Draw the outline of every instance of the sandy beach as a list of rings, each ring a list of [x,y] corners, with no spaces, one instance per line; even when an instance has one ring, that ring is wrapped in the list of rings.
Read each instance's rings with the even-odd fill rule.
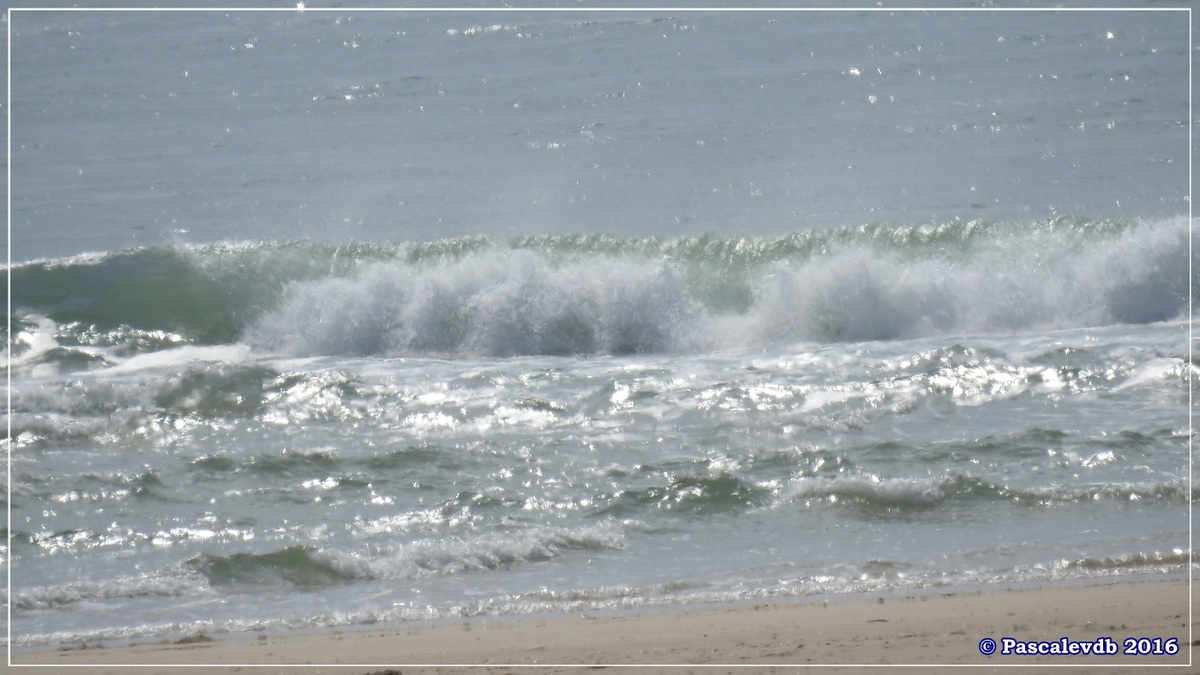
[[[198,635],[176,642],[109,648],[101,645],[41,652],[17,652],[7,672],[44,671],[47,664],[73,665],[72,672],[162,674],[255,672],[306,672],[343,675],[460,672],[473,665],[475,672],[512,673],[578,672],[582,667],[608,665],[643,673],[784,672],[791,666],[851,673],[854,665],[919,664],[970,666],[1046,666],[1021,672],[1063,672],[1062,666],[1103,667],[1105,673],[1139,673],[1148,665],[1188,667],[1192,646],[1186,580],[1139,580],[1099,585],[928,592],[916,594],[708,607],[617,615],[514,619],[481,619],[429,626],[385,626],[300,635]],[[1003,655],[1006,637],[1032,648],[1031,641],[1044,641],[1043,650],[1090,649],[1084,644],[1115,645],[1117,655]],[[1154,649],[1153,638],[1162,638],[1163,652],[1178,644],[1176,655],[1123,655],[1127,638],[1148,638],[1140,645]],[[989,657],[980,653],[983,638],[995,639],[998,651]],[[217,666],[198,671],[194,665]]]

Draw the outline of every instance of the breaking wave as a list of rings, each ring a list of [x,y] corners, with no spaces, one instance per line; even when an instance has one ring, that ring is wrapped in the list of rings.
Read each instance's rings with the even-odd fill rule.
[[[11,269],[15,323],[14,356],[84,369],[113,351],[130,354],[194,344],[243,343],[260,350],[287,355],[405,356],[504,356],[691,352],[745,345],[902,339],[941,334],[1005,332],[1170,320],[1186,315],[1189,295],[1189,228],[1185,219],[1150,221],[1097,221],[1063,218],[1027,223],[968,222],[909,227],[880,225],[809,231],[775,237],[621,237],[602,235],[511,238],[468,237],[434,242],[333,244],[299,241],[151,248],[64,260],[28,262]]]

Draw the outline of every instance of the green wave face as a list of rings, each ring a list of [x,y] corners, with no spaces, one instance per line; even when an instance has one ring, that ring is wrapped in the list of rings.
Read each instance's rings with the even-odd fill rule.
[[[171,250],[147,249],[112,255],[93,264],[34,263],[12,269],[13,307],[45,313],[60,322],[76,322],[105,330],[128,326],[146,329],[159,329],[182,333],[200,342],[217,343],[235,339],[236,331],[230,309],[215,285],[184,257]]]
[[[312,588],[351,581],[355,575],[340,569],[313,549],[300,546],[293,546],[280,550],[260,554],[238,553],[227,556],[200,555],[188,561],[189,565],[204,576],[214,587],[248,587],[253,588],[284,584],[301,588]]]

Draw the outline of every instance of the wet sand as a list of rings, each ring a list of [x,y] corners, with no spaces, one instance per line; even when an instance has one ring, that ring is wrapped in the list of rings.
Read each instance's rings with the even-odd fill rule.
[[[1137,580],[1094,585],[935,591],[901,595],[864,595],[817,601],[801,600],[639,612],[634,614],[470,620],[459,623],[365,627],[308,634],[192,636],[181,641],[111,647],[101,645],[36,652],[17,651],[7,672],[48,672],[47,667],[21,668],[20,664],[96,666],[70,669],[71,673],[174,675],[205,673],[320,673],[324,675],[379,675],[469,672],[526,674],[579,673],[596,666],[614,666],[607,671],[649,674],[786,672],[795,665],[813,672],[868,672],[854,665],[905,664],[971,666],[940,671],[992,672],[994,666],[1031,665],[1019,672],[1086,672],[1101,664],[1105,674],[1146,672],[1145,665],[1182,665],[1157,672],[1197,672],[1188,666],[1192,648],[1187,580]],[[1006,637],[1022,642],[1045,641],[1045,649],[1086,649],[1084,641],[1104,647],[1110,637],[1118,655],[1001,655]],[[1139,645],[1154,649],[1160,637],[1163,652],[1177,644],[1177,654],[1123,655],[1126,638],[1148,638]],[[979,646],[984,637],[996,640],[998,653],[986,657]],[[221,666],[199,670],[197,664]]]

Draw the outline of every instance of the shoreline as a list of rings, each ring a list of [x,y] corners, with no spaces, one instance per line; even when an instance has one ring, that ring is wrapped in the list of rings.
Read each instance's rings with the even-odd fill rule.
[[[138,674],[305,672],[339,675],[384,675],[401,668],[410,673],[497,672],[520,674],[571,672],[605,666],[645,673],[767,672],[788,667],[842,667],[848,672],[886,664],[1005,667],[1018,665],[1046,666],[1045,672],[1103,667],[1105,673],[1143,673],[1146,665],[1188,666],[1193,650],[1187,578],[1122,579],[1091,585],[1057,584],[865,595],[823,600],[795,600],[651,610],[610,615],[511,617],[431,624],[364,626],[302,634],[198,636],[170,643],[15,652],[5,672],[45,672],[45,665],[69,666],[73,672],[122,674],[134,665]],[[1117,655],[1001,655],[1005,637],[1014,650],[1044,643],[1043,650],[1093,650],[1083,644],[1116,645]],[[1127,638],[1142,646],[1167,652],[1174,637],[1177,654],[1122,655]],[[985,657],[979,647],[985,637],[997,641],[997,654]]]

